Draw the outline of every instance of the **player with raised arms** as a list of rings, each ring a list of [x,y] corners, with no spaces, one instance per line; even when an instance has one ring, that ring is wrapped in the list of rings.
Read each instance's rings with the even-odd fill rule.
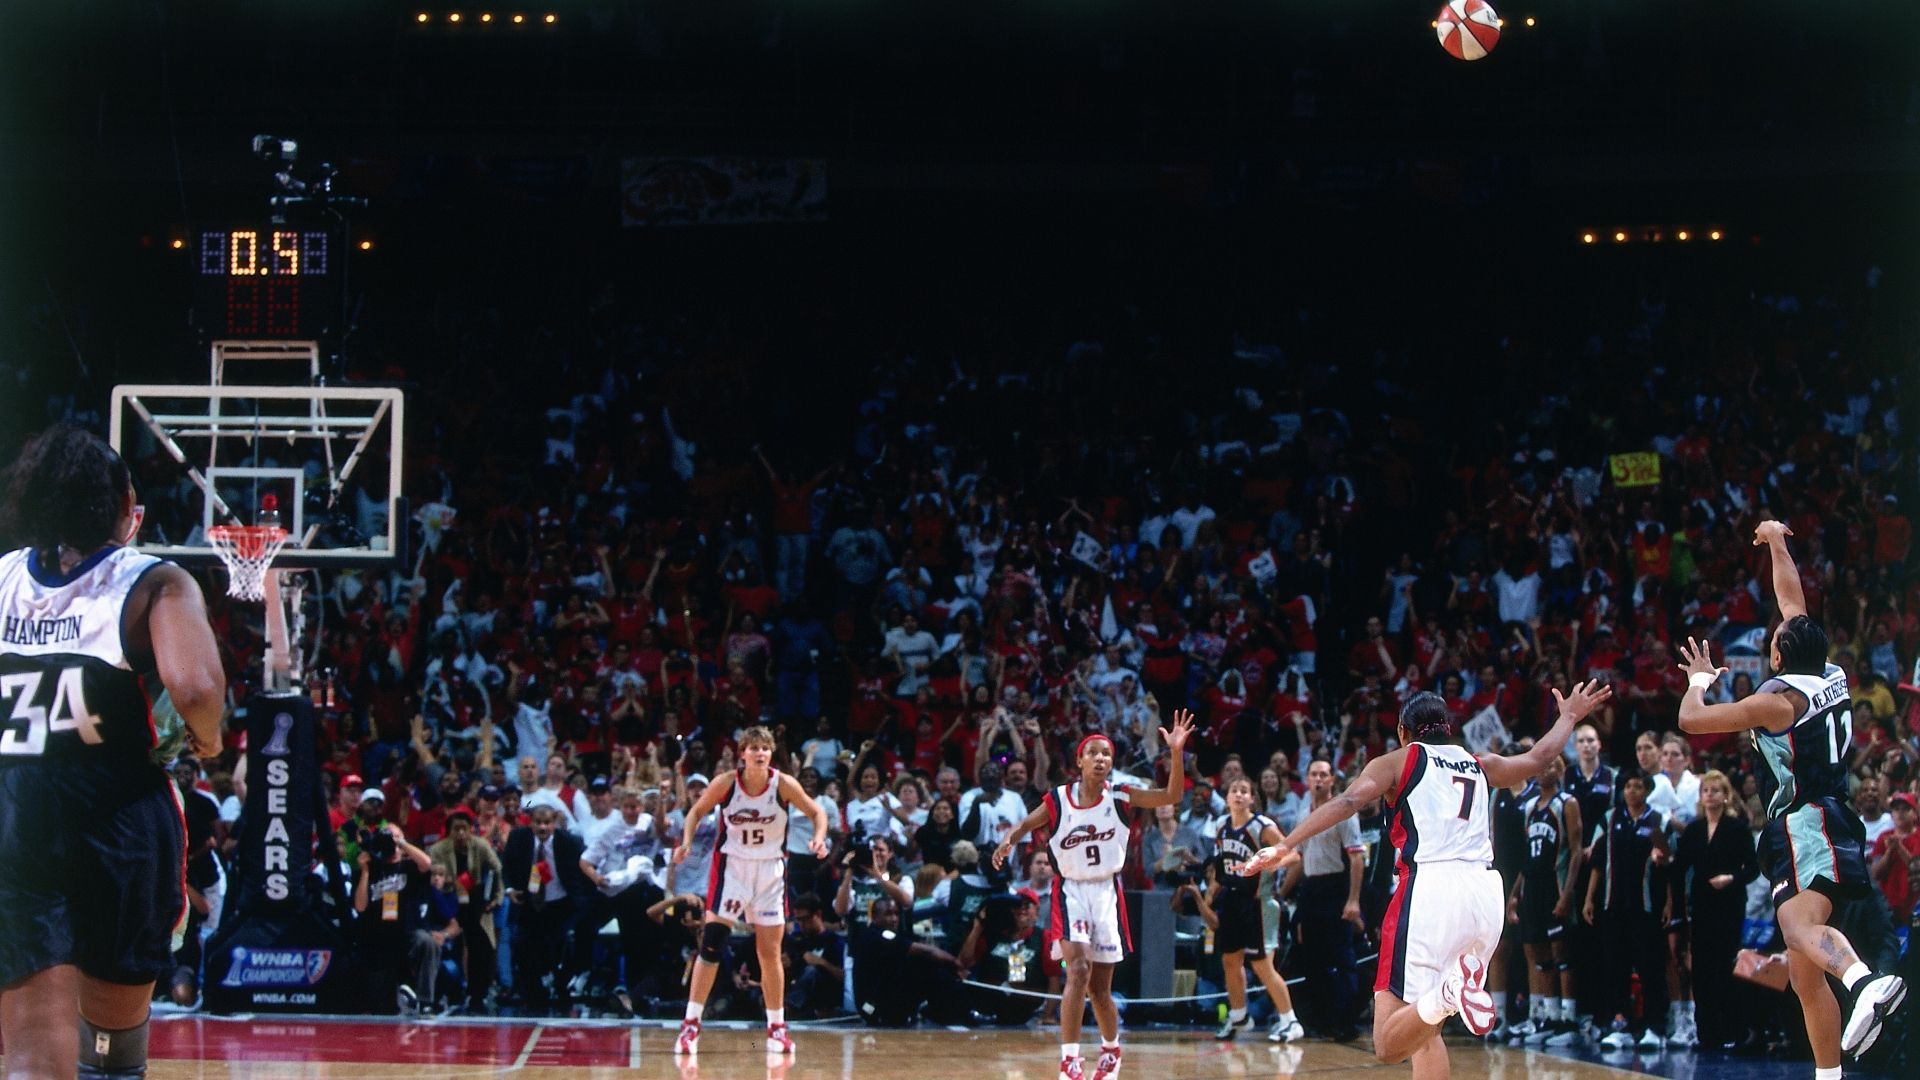
[[[1118,803],[1142,809],[1178,803],[1185,792],[1184,746],[1193,729],[1191,712],[1176,709],[1172,729],[1159,729],[1172,759],[1166,788],[1113,789],[1107,781],[1113,770],[1114,743],[1097,732],[1082,739],[1075,751],[1080,780],[1051,789],[1037,808],[1012,829],[992,853],[993,867],[1001,868],[1020,839],[1037,828],[1049,828],[1049,848],[1060,878],[1054,891],[1049,929],[1053,958],[1062,962],[1066,973],[1060,1012],[1062,1048],[1059,1075],[1065,1080],[1083,1080],[1084,1068],[1079,1042],[1084,1006],[1090,997],[1103,1044],[1092,1080],[1115,1080],[1122,1066],[1118,1013],[1111,990],[1114,968],[1131,946],[1119,875],[1124,866],[1130,830]]]
[[[1714,665],[1707,644],[1691,640],[1679,650],[1690,683],[1679,708],[1679,727],[1689,735],[1749,731],[1766,768],[1760,775],[1768,816],[1759,844],[1758,861],[1771,880],[1778,921],[1787,950],[1790,981],[1801,1002],[1819,1080],[1839,1080],[1843,1053],[1857,1057],[1872,1048],[1887,1017],[1903,1003],[1907,987],[1898,975],[1877,975],[1860,959],[1843,933],[1828,925],[1837,901],[1868,897],[1872,890],[1864,856],[1864,826],[1848,804],[1847,759],[1851,734],[1851,700],[1846,674],[1828,660],[1829,641],[1822,627],[1808,616],[1798,571],[1787,545],[1790,528],[1772,520],[1759,523],[1752,543],[1769,547],[1775,596],[1783,620],[1773,634],[1769,660],[1775,674],[1742,701],[1708,705],[1703,693],[1728,670]],[[1853,999],[1843,1030],[1839,1004],[1825,976],[1837,978]]]
[[[129,549],[141,525],[129,468],[114,450],[84,430],[61,425],[27,442],[6,477],[0,532],[25,545],[0,557],[0,1027],[8,1077],[144,1077],[147,1068],[149,1006],[158,974],[173,970],[173,940],[185,917],[185,826],[177,791],[162,764],[187,740],[202,757],[219,753],[226,680],[199,586],[185,569]]]
[[[1560,713],[1554,727],[1523,755],[1474,754],[1457,743],[1444,699],[1431,692],[1416,693],[1401,710],[1397,732],[1402,747],[1371,761],[1344,791],[1312,811],[1285,839],[1240,865],[1240,874],[1252,876],[1294,858],[1303,843],[1384,796],[1390,807],[1390,836],[1397,851],[1396,884],[1382,928],[1375,990],[1374,1043],[1376,1058],[1390,1064],[1411,1059],[1415,1080],[1441,1080],[1449,1075],[1449,1062],[1440,1029],[1447,1017],[1458,1013],[1470,1031],[1482,1037],[1494,1028],[1497,1014],[1485,985],[1487,962],[1500,939],[1506,902],[1499,873],[1492,868],[1490,793],[1494,787],[1510,787],[1540,773],[1561,752],[1576,725],[1611,694],[1608,688],[1581,682],[1566,696],[1553,692]]]
[[[795,1051],[784,1018],[784,969],[781,949],[787,922],[786,859],[787,821],[792,810],[808,815],[815,827],[809,849],[816,858],[825,857],[828,826],[824,810],[804,792],[799,781],[770,767],[775,741],[767,727],[753,726],[738,737],[742,768],[717,775],[686,815],[682,843],[672,853],[675,866],[685,861],[700,823],[717,808],[721,811],[722,838],[713,858],[707,903],[685,1016],[675,1044],[675,1055],[697,1055],[702,1013],[733,925],[743,921],[752,926],[760,965],[767,1023],[766,1049],[769,1054],[786,1054]]]

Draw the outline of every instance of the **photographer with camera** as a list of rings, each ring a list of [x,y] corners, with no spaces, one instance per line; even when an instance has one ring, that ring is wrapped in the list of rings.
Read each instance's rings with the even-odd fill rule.
[[[1015,894],[989,895],[974,913],[958,955],[960,966],[970,971],[971,981],[1036,992],[1046,992],[1049,984],[1041,962],[1046,950],[1045,932],[1038,924],[1039,901],[1030,890]],[[1010,994],[975,986],[967,987],[971,1010],[997,1025],[1023,1025],[1033,1018],[1045,999],[1039,997]]]
[[[407,841],[400,827],[385,823],[364,829],[359,836],[353,902],[362,965],[369,978],[369,1000],[376,1009],[384,1010],[391,1001],[403,1012],[412,1012],[423,998],[431,1002],[444,945],[461,932],[457,919],[429,920],[428,873],[432,863],[427,853]]]

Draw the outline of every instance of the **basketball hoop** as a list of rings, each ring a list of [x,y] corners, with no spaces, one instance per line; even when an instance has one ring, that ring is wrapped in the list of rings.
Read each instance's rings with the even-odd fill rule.
[[[208,539],[229,571],[228,596],[259,603],[266,599],[265,576],[269,566],[289,537],[288,531],[277,526],[217,525],[207,530]]]

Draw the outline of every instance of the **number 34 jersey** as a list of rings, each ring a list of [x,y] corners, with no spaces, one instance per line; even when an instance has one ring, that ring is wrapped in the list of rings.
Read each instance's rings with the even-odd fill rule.
[[[36,554],[25,548],[0,556],[0,767],[46,760],[90,761],[145,760],[156,739],[147,699],[125,651],[121,630],[128,596],[143,575],[163,563],[158,558],[110,546],[64,574],[41,565]]]
[[[1480,764],[1471,752],[1458,745],[1411,743],[1394,797],[1391,836],[1402,866],[1461,860],[1490,867],[1493,859],[1488,783]]]
[[[1110,879],[1124,868],[1129,831],[1128,825],[1119,811],[1117,802],[1128,800],[1128,792],[1104,785],[1100,796],[1089,805],[1081,806],[1074,801],[1079,784],[1071,783],[1053,789],[1045,799],[1053,825],[1049,845],[1058,873],[1067,880],[1089,881]]]

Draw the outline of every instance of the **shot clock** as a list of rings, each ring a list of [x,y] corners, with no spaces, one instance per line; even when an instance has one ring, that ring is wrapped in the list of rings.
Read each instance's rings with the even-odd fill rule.
[[[328,229],[285,225],[201,229],[194,238],[193,259],[196,302],[202,326],[216,339],[291,340],[318,339],[330,336],[341,319],[341,255],[338,234]]]

